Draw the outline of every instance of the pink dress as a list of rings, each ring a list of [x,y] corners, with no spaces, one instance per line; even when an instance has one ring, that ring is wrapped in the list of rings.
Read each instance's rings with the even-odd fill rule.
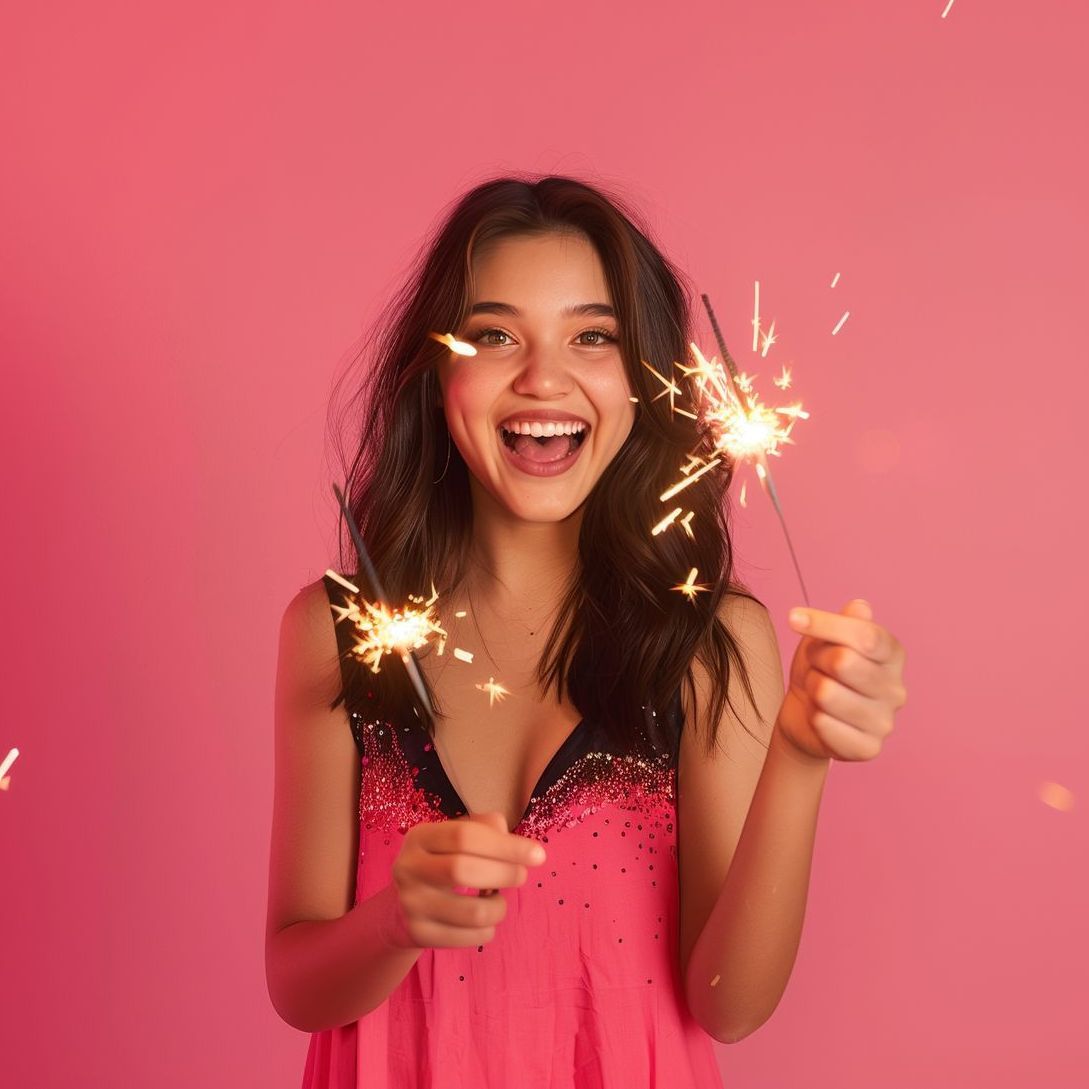
[[[353,1023],[311,1035],[302,1089],[722,1089],[712,1038],[691,1018],[684,999],[678,956],[678,883],[675,790],[681,716],[676,698],[666,728],[650,722],[648,736],[672,738],[654,761],[610,752],[602,731],[581,720],[546,767],[514,832],[541,840],[549,856],[522,887],[502,890],[509,906],[492,942],[480,947],[427,949],[383,1005]],[[456,818],[466,812],[423,728],[397,730],[349,706],[349,718],[361,757],[360,836],[355,903],[387,886],[404,832],[415,823]],[[343,590],[326,576],[330,599],[339,603]],[[342,652],[351,636],[342,623],[337,628]]]

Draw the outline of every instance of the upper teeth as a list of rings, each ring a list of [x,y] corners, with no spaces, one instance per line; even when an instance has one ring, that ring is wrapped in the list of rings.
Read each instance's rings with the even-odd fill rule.
[[[564,422],[552,421],[507,421],[501,425],[503,429],[509,432],[537,437],[560,435],[570,435],[584,431],[587,425],[581,422],[568,421]]]

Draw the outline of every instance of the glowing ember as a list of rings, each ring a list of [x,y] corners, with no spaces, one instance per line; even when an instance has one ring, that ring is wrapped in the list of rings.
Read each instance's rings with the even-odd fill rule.
[[[464,356],[475,356],[477,352],[476,348],[472,345],[457,339],[450,333],[439,334],[434,332],[430,332],[429,336],[448,347],[457,354]]]
[[[500,683],[495,681],[494,677],[489,677],[488,682],[481,684],[476,684],[475,687],[479,690],[487,692],[489,697],[489,707],[493,706],[496,701],[501,700],[511,693]]]
[[[453,655],[458,660],[471,664],[473,661],[474,655],[472,652],[466,651],[460,648],[454,648]]]
[[[752,350],[757,352],[760,328],[759,309],[759,281],[755,281],[754,286],[754,316],[752,320],[753,330],[753,341]]]
[[[665,531],[675,520],[681,513],[683,507],[677,507],[672,511],[656,525],[652,528],[652,535],[657,535]]]
[[[5,790],[9,789],[11,778],[7,773],[19,755],[19,750],[16,748],[11,748],[0,764],[0,789]]]
[[[695,579],[697,575],[697,569],[693,568],[689,573],[688,578],[682,583],[676,586],[672,587],[673,590],[681,592],[693,603],[698,592],[706,592],[709,588],[704,585],[695,583]]]
[[[849,316],[849,311],[846,311],[842,316],[832,332],[832,335],[836,335],[845,322]]]

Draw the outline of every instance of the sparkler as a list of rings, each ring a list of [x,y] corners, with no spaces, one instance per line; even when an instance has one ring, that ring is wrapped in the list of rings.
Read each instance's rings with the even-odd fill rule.
[[[408,619],[409,608],[391,611],[386,604],[372,605],[365,601],[375,643],[371,652],[378,651],[371,669],[376,671],[375,666],[383,653],[398,652],[404,664],[410,680],[426,713],[433,718],[434,712],[418,665],[412,652],[427,641],[416,641],[421,635],[421,619]],[[361,536],[339,487],[334,483],[333,488],[344,515],[361,563],[371,584],[372,590],[379,603],[389,602]],[[423,616],[428,616],[436,594],[427,605]],[[422,621],[428,624],[429,630],[443,631],[429,621]],[[399,640],[394,642],[395,633]]]
[[[708,296],[702,292],[701,297],[708,315],[723,361],[726,365],[734,396],[743,409],[743,420],[736,420],[736,414],[726,409],[722,419],[717,416],[724,410],[713,400],[708,420],[717,448],[734,449],[737,456],[750,457],[762,486],[771,499],[781,524],[801,588],[805,604],[809,605],[808,595],[767,461],[768,454],[777,454],[778,442],[792,442],[788,435],[794,420],[784,429],[768,426],[774,423],[774,414],[757,416],[756,410],[762,407],[749,399],[748,391],[727,348]],[[697,379],[701,394],[724,391],[719,383],[705,379],[702,383]],[[808,417],[799,404],[781,412],[794,417]],[[744,431],[731,430],[730,425],[744,422]],[[766,439],[764,444],[755,441],[762,428]],[[692,370],[704,378],[703,366]],[[695,347],[691,345],[698,360],[704,362]],[[755,435],[751,430],[754,423],[758,423]]]

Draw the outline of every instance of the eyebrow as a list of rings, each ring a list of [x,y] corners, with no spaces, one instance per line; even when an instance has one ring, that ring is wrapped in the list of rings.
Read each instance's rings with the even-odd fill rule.
[[[613,306],[601,303],[583,303],[567,307],[562,313],[562,317],[581,316],[617,317]],[[504,314],[516,317],[520,315],[520,311],[511,304],[495,301],[482,301],[472,305],[470,315],[481,313],[491,313]]]

